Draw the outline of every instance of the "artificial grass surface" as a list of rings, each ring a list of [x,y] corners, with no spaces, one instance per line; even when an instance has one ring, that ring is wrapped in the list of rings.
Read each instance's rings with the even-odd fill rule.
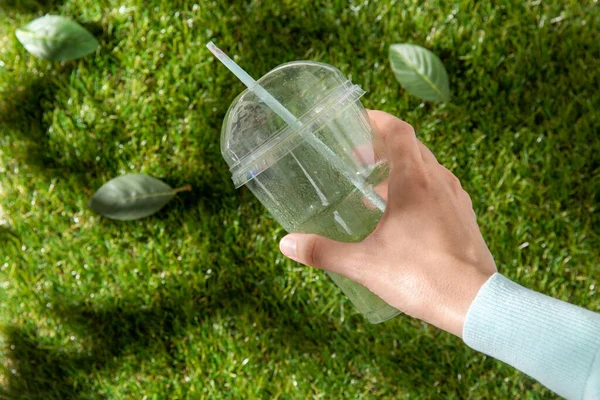
[[[310,59],[333,64],[369,92],[362,100],[366,107],[391,112],[414,124],[421,139],[460,179],[472,197],[481,227],[501,272],[524,285],[599,312],[600,152],[599,130],[600,14],[596,1],[525,2],[431,1],[274,1],[58,0],[46,2],[3,0],[0,5],[0,284],[0,316],[3,323],[1,396],[28,399],[113,398],[552,398],[553,394],[519,372],[467,348],[460,340],[403,315],[383,325],[369,325],[321,272],[287,261],[277,251],[277,241],[284,233],[246,189],[235,191],[219,151],[220,124],[230,102],[244,87],[203,48],[207,40],[214,40],[256,78],[286,60]],[[191,183],[194,187],[154,216],[137,222],[113,222],[92,213],[85,204],[94,190],[110,178],[128,172],[151,174],[176,187]],[[103,45],[96,53],[74,62],[56,64],[30,57],[13,36],[15,28],[46,12],[70,16],[87,25]],[[438,54],[448,69],[453,96],[451,104],[424,104],[398,87],[387,61],[388,46],[397,42],[417,43]]]

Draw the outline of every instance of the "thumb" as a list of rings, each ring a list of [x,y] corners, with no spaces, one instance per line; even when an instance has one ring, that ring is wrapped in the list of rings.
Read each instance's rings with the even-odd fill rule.
[[[280,249],[283,254],[288,257],[303,264],[343,275],[355,280],[360,276],[360,272],[363,268],[359,260],[365,260],[361,255],[360,247],[362,243],[348,243],[338,242],[318,235],[293,233],[286,236],[280,241]]]

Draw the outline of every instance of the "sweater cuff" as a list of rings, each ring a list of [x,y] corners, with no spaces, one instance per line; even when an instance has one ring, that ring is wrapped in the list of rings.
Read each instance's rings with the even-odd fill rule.
[[[525,288],[496,273],[483,285],[470,307],[467,314],[463,330],[463,341],[472,348],[509,364],[532,377],[558,394],[570,399],[595,398],[596,386],[600,372],[600,363],[596,358],[600,348],[600,314],[560,301]]]

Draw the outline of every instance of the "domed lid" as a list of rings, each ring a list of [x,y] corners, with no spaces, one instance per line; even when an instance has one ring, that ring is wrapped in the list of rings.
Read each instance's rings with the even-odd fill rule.
[[[298,120],[290,125],[258,97],[256,93],[249,89],[242,92],[232,103],[225,117],[221,135],[221,151],[232,172],[232,178],[237,188],[241,186],[277,161],[284,155],[301,143],[301,134],[310,129],[318,128],[319,124],[329,119],[340,105],[357,99],[364,94],[363,90],[346,79],[339,70],[327,64],[309,61],[297,61],[280,65],[259,79],[256,84],[265,90],[287,109]]]

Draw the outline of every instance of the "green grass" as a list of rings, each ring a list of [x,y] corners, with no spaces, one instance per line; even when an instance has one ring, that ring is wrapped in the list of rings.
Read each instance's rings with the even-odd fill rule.
[[[459,339],[403,315],[383,325],[369,325],[321,272],[285,260],[276,248],[283,231],[246,189],[235,191],[219,150],[220,125],[229,104],[244,87],[203,48],[212,39],[252,74],[258,77],[286,60],[309,59],[331,63],[367,91],[364,106],[393,113],[415,125],[420,138],[460,179],[473,198],[481,227],[501,272],[524,285],[599,312],[600,217],[600,112],[600,11],[595,1],[505,1],[490,5],[475,0],[441,1],[371,1],[348,3],[342,0],[218,1],[142,0],[56,0],[37,3],[33,0],[0,0],[0,316],[3,327],[1,357],[0,397],[31,399],[101,398],[532,398],[553,398],[553,394],[516,370],[467,348]],[[108,179],[127,172],[145,173],[161,178],[173,186],[194,185],[192,193],[184,193],[158,214],[137,222],[113,222],[94,214],[85,206],[91,194]],[[32,58],[16,40],[13,30],[45,12],[71,16],[92,30],[103,46],[96,53],[74,62],[60,64]],[[438,54],[448,69],[453,96],[451,104],[424,104],[401,89],[388,65],[387,48],[398,41],[420,44]]]

